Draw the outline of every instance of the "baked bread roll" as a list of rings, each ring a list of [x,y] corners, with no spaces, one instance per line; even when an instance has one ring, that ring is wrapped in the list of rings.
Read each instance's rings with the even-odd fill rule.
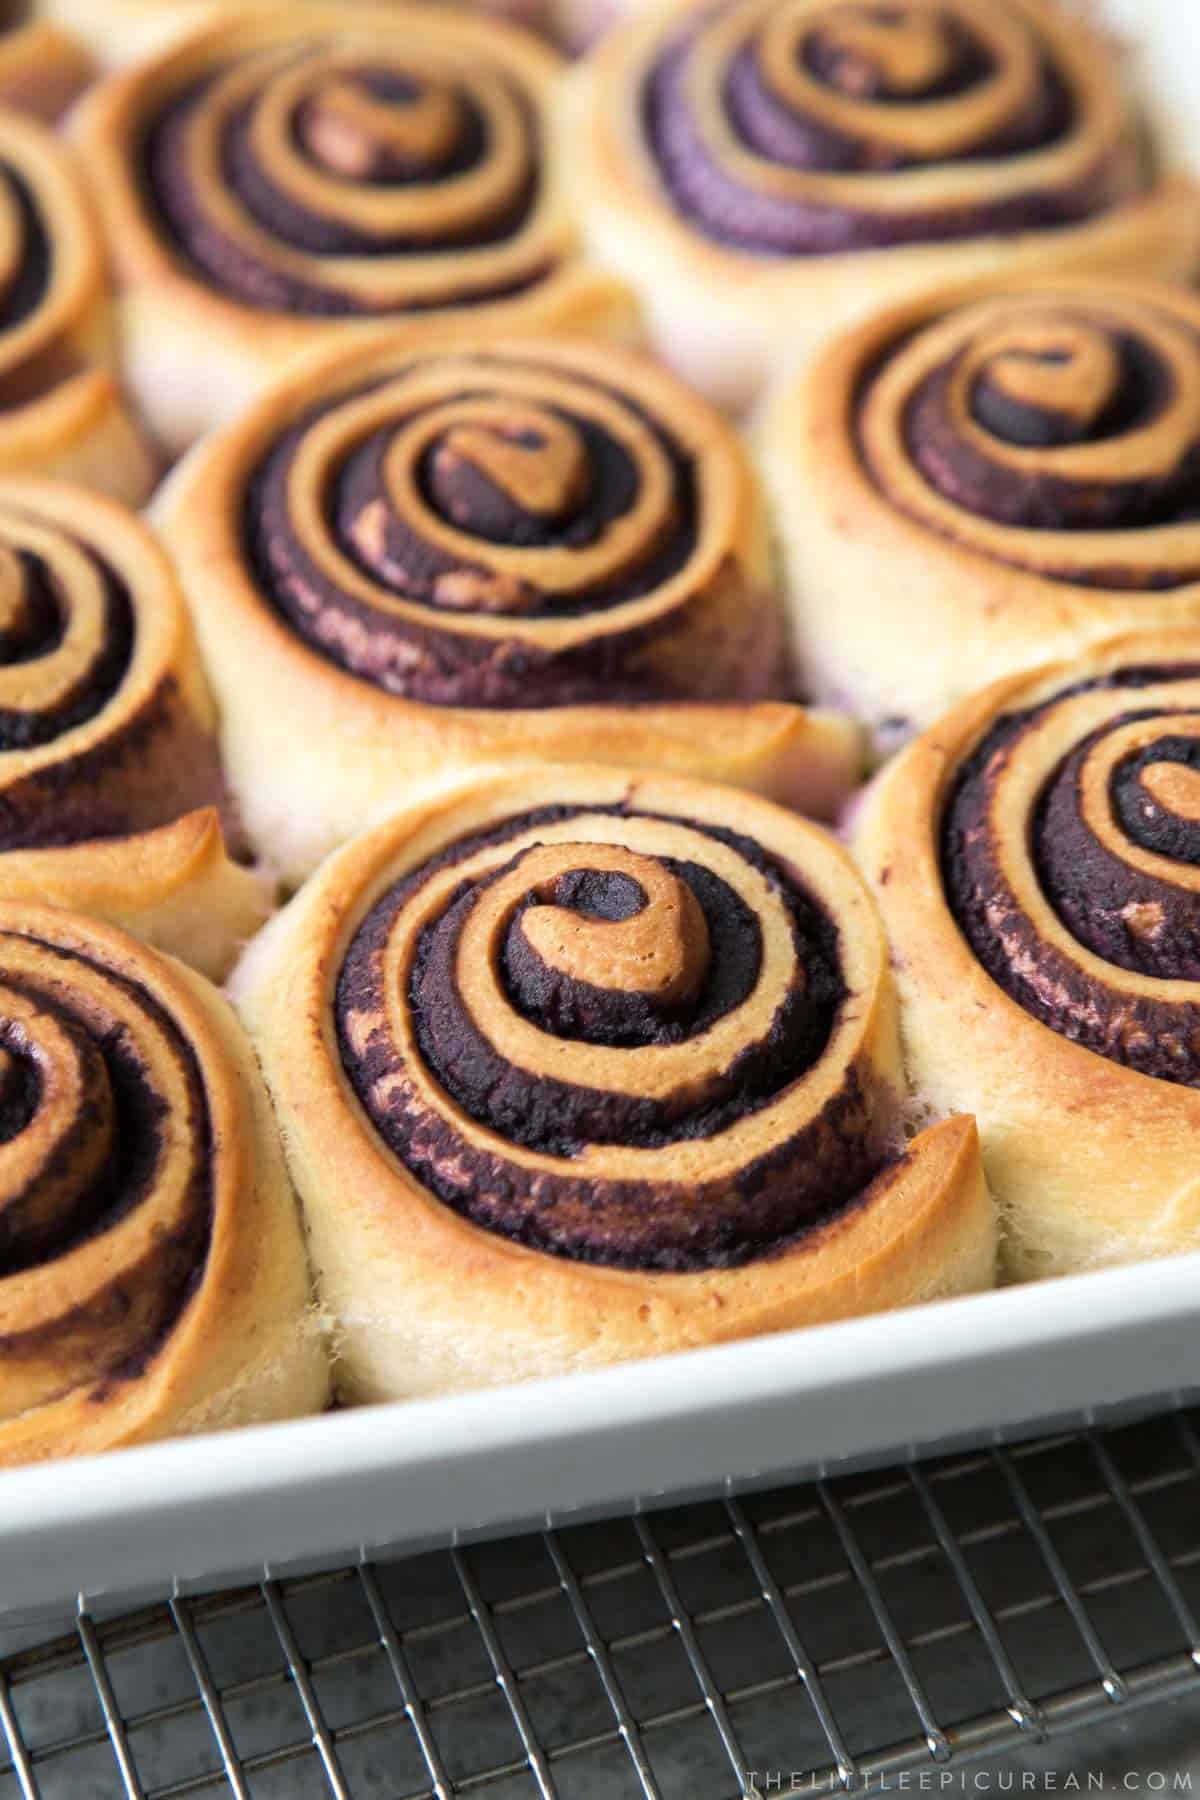
[[[0,474],[40,474],[75,480],[133,504],[141,504],[154,485],[159,465],[123,399],[115,374],[116,350],[104,255],[98,228],[66,149],[42,124],[0,109],[0,451]]]
[[[276,6],[214,25],[98,84],[76,114],[78,140],[109,237],[121,291],[128,371],[134,392],[165,443],[175,450],[243,405],[297,352],[323,345],[351,347],[370,323],[405,320],[414,338],[448,327],[631,333],[636,319],[630,295],[613,279],[583,267],[558,170],[545,157],[551,102],[560,77],[556,54],[516,28],[444,7]]]
[[[1135,634],[1097,648],[1084,658],[1000,681],[963,704],[901,754],[879,778],[859,821],[855,847],[876,892],[893,949],[906,1059],[915,1088],[937,1112],[960,1109],[976,1113],[1011,1272],[1026,1279],[1200,1247],[1200,932],[1196,899],[1200,893],[1200,633]]]
[[[251,946],[232,983],[275,1098],[293,1177],[305,1209],[318,1288],[338,1336],[337,1386],[352,1401],[426,1394],[582,1368],[897,1306],[991,1284],[995,1229],[971,1119],[951,1118],[904,1140],[904,1085],[886,948],[875,910],[847,855],[828,834],[757,798],[682,780],[579,767],[482,780],[391,821],[337,853]]]
[[[92,78],[92,61],[74,35],[46,19],[32,16],[33,7],[18,0],[5,0],[0,6],[0,106],[31,114],[47,122],[55,121]]]
[[[327,1358],[312,1317],[302,1234],[265,1091],[244,1033],[224,998],[201,977],[107,925],[48,907],[0,902],[0,1066],[5,1122],[0,1168],[4,1228],[0,1272],[0,1463],[5,1465],[320,1410],[328,1392]]]
[[[852,785],[858,766],[858,732],[843,718],[809,713],[771,697],[792,691],[761,497],[740,440],[713,410],[650,361],[609,345],[509,340],[417,353],[390,331],[359,350],[308,363],[190,457],[163,495],[160,518],[192,607],[221,709],[224,762],[245,825],[291,880],[306,874],[329,849],[423,791],[483,762],[638,762],[732,781],[828,816]]]
[[[677,0],[639,11],[613,29],[572,78],[567,129],[569,172],[592,250],[602,264],[628,279],[644,301],[655,346],[701,389],[733,408],[746,406],[781,365],[804,358],[835,329],[946,282],[993,274],[1013,283],[1032,273],[1111,269],[1186,276],[1200,251],[1200,205],[1194,184],[1161,171],[1124,94],[1119,55],[1080,11],[1053,0],[909,0],[878,8],[828,0]]]
[[[1200,625],[1200,525],[1196,524],[1195,485],[1200,449],[1200,300],[1180,289],[1108,278],[1079,278],[986,297],[950,295],[888,312],[843,336],[769,408],[762,434],[763,465],[772,488],[806,678],[813,692],[851,706],[882,739],[931,723],[952,703],[1000,674],[1078,653],[1121,630]]]
[[[219,977],[270,909],[271,886],[261,874],[235,864],[226,853],[217,811],[224,798],[212,706],[178,583],[147,527],[112,501],[60,483],[0,479],[0,900],[42,900],[108,918]]]

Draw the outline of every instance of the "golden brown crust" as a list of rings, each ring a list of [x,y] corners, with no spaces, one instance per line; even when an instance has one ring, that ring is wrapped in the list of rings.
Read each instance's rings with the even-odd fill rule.
[[[763,0],[736,0],[707,12],[696,0],[677,0],[623,19],[572,75],[565,120],[566,153],[592,254],[632,284],[644,303],[655,347],[701,389],[733,408],[747,406],[773,375],[810,355],[838,327],[943,284],[992,275],[1012,282],[1050,269],[1067,274],[1109,269],[1186,277],[1200,258],[1195,184],[1172,172],[1147,171],[1114,49],[1077,13],[1048,0],[954,0],[931,29],[925,10],[871,30],[866,45],[840,41],[853,25],[824,0],[775,16]],[[953,98],[925,99],[920,83],[944,77],[958,41],[987,45],[988,76],[957,70]],[[1071,121],[1053,123],[1047,72],[1073,96]],[[666,81],[656,100],[663,135],[653,142],[645,127],[647,81]]]
[[[936,1109],[963,1108],[978,1117],[988,1178],[999,1205],[1008,1267],[1020,1277],[1047,1275],[1198,1247],[1200,1231],[1195,1168],[1200,1134],[1200,1102],[1195,1075],[1195,799],[1191,767],[1200,684],[1200,634],[1140,633],[1097,646],[1083,658],[1004,679],[965,702],[906,749],[877,780],[858,823],[854,848],[878,899],[893,948],[906,1059],[918,1093]]]
[[[108,921],[157,948],[176,955],[213,981],[223,981],[236,957],[273,911],[275,883],[265,871],[240,864],[230,857],[216,807],[207,807],[185,814],[169,824],[117,838],[49,848],[13,850],[0,854],[0,900],[45,903]]]
[[[1200,303],[1188,292],[1156,283],[1097,277],[1047,280],[1001,292],[974,285],[890,310],[839,338],[769,408],[759,436],[768,483],[776,498],[796,631],[812,691],[854,707],[878,734],[928,725],[963,695],[1003,673],[1080,652],[1120,630],[1185,628],[1200,620],[1200,564],[1190,512],[1188,471],[1200,447]]]
[[[98,228],[66,150],[40,123],[0,111],[0,173],[8,172],[0,187],[0,288],[6,297],[6,318],[0,329],[0,474],[40,474],[87,483],[131,504],[141,504],[154,484],[159,465],[124,401],[115,373],[116,350],[103,251]]]
[[[122,924],[216,977],[223,976],[237,950],[269,910],[271,886],[262,876],[229,860],[216,808],[224,801],[213,710],[181,592],[164,554],[145,525],[111,500],[61,483],[0,479],[0,895],[7,899],[45,899]]]
[[[328,1389],[324,1347],[311,1327],[304,1246],[265,1094],[247,1042],[226,1002],[202,978],[108,926],[50,908],[0,903],[0,999],[5,1025],[4,1097],[8,1127],[0,1158],[5,1223],[0,1280],[0,1326],[6,1347],[0,1389],[0,1464],[17,1463],[320,1409]]]
[[[31,115],[52,124],[92,79],[93,65],[81,43],[70,33],[44,18],[30,18],[0,29],[0,106]]]
[[[761,496],[736,436],[709,408],[650,362],[607,345],[527,340],[448,342],[421,355],[389,331],[356,353],[311,361],[190,458],[164,496],[160,511],[219,695],[226,766],[245,823],[289,876],[306,873],[325,851],[415,794],[481,762],[543,762],[582,757],[713,775],[828,814],[853,778],[859,752],[853,727],[779,702],[787,681]],[[485,465],[519,427],[528,442],[507,492]],[[316,501],[334,469],[345,472],[345,512],[331,520]],[[414,466],[433,456],[433,498],[418,494]]]
[[[635,308],[622,284],[583,265],[555,163],[544,154],[559,61],[549,49],[514,26],[441,8],[316,5],[271,8],[203,30],[97,85],[76,115],[76,132],[114,257],[133,389],[164,442],[177,449],[248,400],[262,383],[304,349],[354,344],[372,326],[390,318],[421,339],[469,320],[471,329],[635,332]],[[212,135],[221,120],[245,105],[246,194],[212,168]],[[398,78],[423,84],[426,123],[414,128],[408,108],[388,105],[384,84]],[[392,184],[373,183],[373,158],[391,156],[425,177]],[[162,376],[186,345],[190,380],[166,383]]]
[[[358,1400],[437,1391],[584,1367],[889,1307],[990,1283],[995,1236],[970,1120],[933,1125],[905,1146],[901,1125],[903,1079],[883,936],[848,859],[828,835],[759,800],[696,783],[588,767],[483,780],[392,821],[337,853],[251,947],[232,985],[262,1058],[306,1214],[321,1293],[337,1324],[342,1392]]]

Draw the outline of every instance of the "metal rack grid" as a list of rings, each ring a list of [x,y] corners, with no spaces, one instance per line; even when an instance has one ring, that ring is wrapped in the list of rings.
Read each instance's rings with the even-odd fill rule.
[[[784,1777],[836,1789],[989,1756],[1151,1701],[1200,1691],[1200,1412],[1177,1411],[1121,1429],[1090,1431],[388,1562],[362,1560],[334,1571],[152,1606],[104,1620],[82,1606],[71,1633],[0,1661],[0,1718],[9,1753],[0,1770],[0,1800],[234,1795],[240,1800],[449,1800],[478,1793],[490,1800],[619,1800],[622,1796],[730,1800]]]

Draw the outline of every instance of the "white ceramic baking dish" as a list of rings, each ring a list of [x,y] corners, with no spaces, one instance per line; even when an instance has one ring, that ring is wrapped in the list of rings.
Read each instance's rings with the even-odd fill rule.
[[[439,1399],[370,1408],[9,1472],[0,1479],[0,1595],[8,1612],[118,1596],[232,1580],[387,1548],[410,1548],[684,1495],[748,1485],[1033,1429],[1200,1392],[1200,1258],[1200,1252],[1166,1262],[1080,1276],[586,1374]]]
[[[1200,1253],[1160,1263],[1098,1273],[606,1371],[444,1399],[368,1409],[14,1472],[0,1476],[0,1606],[7,1629],[83,1598],[93,1607],[176,1586],[197,1587],[392,1547],[408,1547],[736,1486],[1028,1431],[1118,1409],[1141,1408],[1200,1391]],[[1106,11],[1137,47],[1141,76],[1166,114],[1172,145],[1200,167],[1200,3],[1196,0],[1106,0]]]

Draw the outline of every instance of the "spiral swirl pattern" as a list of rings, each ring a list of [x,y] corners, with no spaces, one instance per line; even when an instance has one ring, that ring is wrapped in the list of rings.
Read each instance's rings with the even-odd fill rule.
[[[0,910],[0,1336],[5,1352],[0,1392],[7,1417],[49,1404],[75,1388],[102,1389],[107,1380],[134,1378],[157,1351],[203,1271],[214,1206],[213,1139],[206,1085],[212,1078],[179,1014],[178,1001],[151,961],[133,977],[105,940],[64,915],[47,912],[18,923],[11,908]]]
[[[1128,1068],[1185,1086],[1200,1086],[1200,1002],[1191,991],[1200,975],[1200,663],[1139,663],[1132,647],[1124,664],[1002,714],[962,766],[945,806],[941,852],[947,895],[957,921],[989,974],[1024,1008],[1053,1029]]]
[[[108,502],[54,483],[0,481],[0,852],[112,838],[165,825],[192,808],[218,804],[224,796],[210,710],[180,596],[163,556],[135,518]]]
[[[672,816],[629,803],[567,803],[513,816],[459,839],[384,889],[350,934],[331,997],[343,1067],[373,1128],[422,1188],[488,1230],[563,1257],[630,1268],[680,1270],[735,1266],[779,1247],[847,1206],[901,1151],[897,1093],[875,1059],[868,1020],[884,970],[878,933],[839,851],[819,832],[804,826],[804,868],[715,818]]]
[[[846,853],[827,832],[768,802],[706,783],[563,762],[475,779],[385,822],[332,855],[247,951],[232,986],[263,1063],[305,1215],[317,1287],[338,1334],[341,1391],[360,1400],[428,1393],[588,1367],[842,1317],[988,1285],[994,1272],[994,1219],[970,1118],[948,1118],[909,1137],[893,982],[878,914]]]
[[[758,524],[750,477],[733,436],[712,413],[661,373],[616,350],[544,343],[402,359],[390,351],[361,366],[350,388],[341,365],[333,367],[332,390],[290,423],[258,432],[255,461],[236,480],[246,521],[244,549],[257,592],[314,651],[389,693],[425,702],[490,708],[640,700],[763,698],[786,691],[781,623],[755,537]]]
[[[136,102],[146,178],[160,228],[208,286],[248,307],[317,318],[372,316],[464,307],[523,293],[554,272],[569,250],[564,227],[544,179],[542,156],[554,56],[500,25],[434,9],[399,18],[369,9],[314,9],[308,18],[278,7],[239,31],[206,32],[157,64]]]
[[[1089,218],[1136,192],[1141,180],[1122,101],[1106,58],[1070,19],[1041,0],[906,0],[882,5],[860,0],[723,0],[670,15],[648,44],[642,75],[643,129],[659,180],[676,209],[712,241],[765,257],[811,256],[1060,226]]]
[[[996,561],[1085,588],[1155,592],[1179,588],[1200,578],[1200,549],[1195,492],[1200,459],[1200,314],[1186,296],[1097,285],[1057,293],[1051,288],[960,308],[889,348],[858,398],[858,433],[870,476],[887,498],[918,522]]]

